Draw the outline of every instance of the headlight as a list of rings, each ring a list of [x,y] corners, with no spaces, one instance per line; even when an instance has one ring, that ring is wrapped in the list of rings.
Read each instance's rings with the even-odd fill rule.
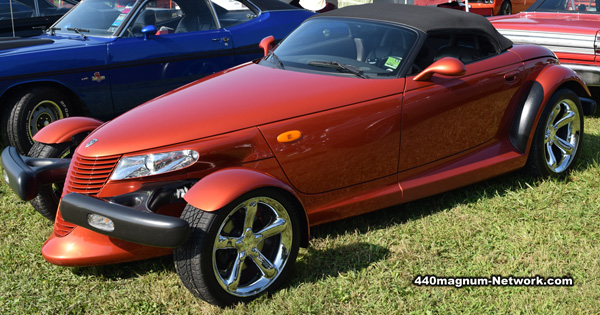
[[[124,157],[120,160],[110,180],[115,180],[139,177],[160,174],[181,169],[191,165],[197,161],[199,157],[198,152],[191,150],[183,150],[179,151]]]

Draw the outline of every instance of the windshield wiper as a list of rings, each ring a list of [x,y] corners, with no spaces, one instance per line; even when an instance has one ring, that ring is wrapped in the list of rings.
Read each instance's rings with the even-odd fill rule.
[[[284,69],[283,63],[281,61],[273,51],[272,50],[269,56],[269,58],[274,60],[276,61],[278,66],[282,69]]]
[[[79,35],[85,40],[87,37],[81,32],[91,32],[87,29],[75,28],[67,28],[67,30],[76,32]]]
[[[336,61],[309,61],[308,65],[320,67],[324,67],[337,69],[339,72],[344,71],[349,72],[359,77],[367,79],[370,77],[366,75],[365,75],[362,70],[357,67],[351,65],[345,64],[340,63]]]
[[[55,35],[55,31],[60,30],[62,29],[57,27],[56,27],[52,27],[47,30],[50,31],[50,35],[53,36]]]

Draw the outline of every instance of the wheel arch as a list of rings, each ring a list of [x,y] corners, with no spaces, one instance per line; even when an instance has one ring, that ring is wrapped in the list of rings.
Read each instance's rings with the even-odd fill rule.
[[[557,65],[552,65],[541,71],[529,88],[524,99],[519,106],[510,129],[509,138],[513,146],[521,153],[526,153],[533,137],[533,131],[545,106],[555,92],[561,89],[570,89],[581,98],[589,98],[591,95],[589,90],[578,75],[570,69]]]
[[[222,208],[240,196],[247,192],[259,189],[271,189],[280,193],[287,197],[290,202],[294,203],[298,210],[296,214],[300,227],[301,234],[300,239],[300,247],[307,247],[310,235],[307,215],[303,205],[300,199],[296,193],[289,185],[277,178],[269,174],[257,170],[240,167],[234,167],[220,170],[212,173],[203,178],[190,188],[184,197],[185,201],[195,207],[204,211],[212,212]]]
[[[66,95],[73,105],[73,109],[75,115],[89,115],[89,112],[85,104],[77,94],[71,89],[59,82],[55,81],[36,81],[34,82],[22,82],[9,87],[0,96],[0,104],[6,104],[12,99],[22,94],[29,89],[45,87],[51,87],[59,90]],[[12,109],[5,106],[2,113],[7,114]]]
[[[74,136],[82,134],[88,135],[86,133],[94,130],[104,123],[104,122],[93,118],[76,116],[77,117],[69,117],[55,121],[42,129],[34,135],[33,139],[38,142],[49,144],[54,144],[71,141]],[[82,136],[79,141],[83,140]]]

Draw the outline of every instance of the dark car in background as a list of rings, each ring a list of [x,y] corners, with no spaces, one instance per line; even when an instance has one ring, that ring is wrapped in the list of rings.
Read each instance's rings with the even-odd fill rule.
[[[42,34],[43,30],[54,23],[78,2],[74,0],[0,0],[0,37],[22,37],[33,36]]]

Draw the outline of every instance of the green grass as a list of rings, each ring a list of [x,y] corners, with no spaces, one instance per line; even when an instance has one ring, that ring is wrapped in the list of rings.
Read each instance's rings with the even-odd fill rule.
[[[55,266],[44,261],[39,249],[52,229],[50,222],[38,215],[27,203],[18,201],[4,184],[0,188],[0,314],[160,314],[175,313],[338,314],[447,314],[451,313],[544,314],[598,314],[600,295],[600,214],[600,118],[586,118],[586,136],[579,164],[569,177],[558,179],[538,179],[514,173],[454,191],[354,218],[312,228],[311,248],[301,250],[294,275],[285,287],[268,297],[264,296],[251,303],[221,310],[194,298],[179,282],[170,257],[102,267],[70,268]],[[425,275],[487,277],[492,275],[515,276],[574,277],[574,287],[429,287],[412,285],[414,276]]]

